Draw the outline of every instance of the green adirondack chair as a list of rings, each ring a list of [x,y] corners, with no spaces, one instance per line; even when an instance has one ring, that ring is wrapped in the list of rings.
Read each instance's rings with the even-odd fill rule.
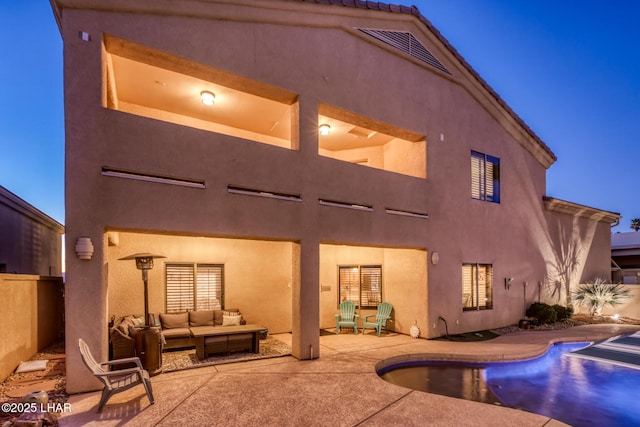
[[[344,301],[339,305],[340,313],[335,315],[336,323],[336,334],[340,334],[340,327],[351,327],[354,331],[354,335],[357,335],[358,321],[359,315],[355,313],[356,305],[351,301]]]
[[[364,321],[362,330],[364,335],[365,328],[374,328],[377,332],[377,336],[380,336],[381,329],[383,328],[387,330],[386,324],[390,317],[392,309],[392,305],[387,302],[382,302],[378,307],[376,314],[368,315],[364,317]],[[375,321],[370,321],[367,319],[375,317]]]

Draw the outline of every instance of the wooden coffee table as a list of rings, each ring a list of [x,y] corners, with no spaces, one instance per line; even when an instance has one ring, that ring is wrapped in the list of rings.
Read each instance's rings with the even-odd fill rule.
[[[259,341],[260,333],[266,328],[258,325],[240,325],[238,326],[210,326],[194,327],[190,329],[195,339],[196,349],[196,355],[199,360],[205,359],[209,354],[220,353],[227,353],[231,351],[237,351],[238,346],[233,344],[246,340],[248,345],[248,349],[254,353],[259,353]],[[238,347],[243,349],[243,346]]]

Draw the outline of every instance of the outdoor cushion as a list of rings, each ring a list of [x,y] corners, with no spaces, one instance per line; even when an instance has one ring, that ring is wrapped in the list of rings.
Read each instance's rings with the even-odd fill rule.
[[[186,312],[182,313],[161,313],[160,318],[163,330],[167,329],[180,328],[189,328],[189,314]]]
[[[242,317],[239,312],[237,315],[229,316],[231,315],[223,315],[223,322],[222,326],[236,326],[240,325],[241,319]]]
[[[228,309],[224,310],[214,310],[214,322],[215,326],[221,326],[223,323],[223,316],[225,313],[228,314],[232,313],[236,314],[237,312],[239,315],[239,309]]]
[[[205,311],[193,311],[189,312],[189,326],[193,327],[206,326],[214,326],[214,314],[213,310],[209,310]]]
[[[223,310],[214,310],[214,325],[217,326],[221,326],[223,322]]]
[[[177,327],[179,328],[163,329],[162,331],[162,335],[166,338],[173,338],[190,337],[191,335],[190,329],[187,327]]]
[[[117,326],[118,329],[125,335],[129,335],[131,328],[137,326],[144,326],[144,317],[142,316],[130,315],[125,317],[121,318]]]

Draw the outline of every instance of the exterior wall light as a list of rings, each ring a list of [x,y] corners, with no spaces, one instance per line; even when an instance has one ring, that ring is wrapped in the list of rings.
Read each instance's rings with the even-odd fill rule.
[[[514,279],[511,277],[507,277],[509,278],[505,278],[505,289],[508,290],[509,290]]]
[[[213,105],[215,101],[215,94],[209,91],[202,91],[200,95],[201,95],[201,99],[203,104],[209,106]]]
[[[431,257],[431,261],[433,265],[437,265],[439,263],[440,259],[439,253],[437,252],[432,252]]]
[[[90,260],[94,252],[94,245],[89,237],[79,237],[76,242],[75,249],[77,255],[79,259],[84,260]]]
[[[326,136],[330,134],[331,130],[330,125],[326,124],[321,124],[319,127],[319,131],[320,135]]]

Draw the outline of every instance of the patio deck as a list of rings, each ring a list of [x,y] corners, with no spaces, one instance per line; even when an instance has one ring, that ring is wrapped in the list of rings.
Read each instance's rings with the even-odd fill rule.
[[[292,357],[286,357],[222,365],[164,374],[152,378],[156,405],[150,405],[141,386],[112,397],[100,415],[96,413],[100,392],[78,394],[70,397],[71,411],[63,414],[59,421],[60,426],[120,426],[124,425],[169,426],[184,424],[191,426],[223,425],[331,426],[423,425],[438,426],[470,426],[495,425],[498,419],[500,425],[537,426],[559,426],[564,424],[544,416],[512,409],[410,390],[387,383],[378,377],[373,367],[387,358],[403,358],[410,354],[428,354],[427,358],[478,360],[506,360],[533,357],[542,354],[550,343],[572,341],[596,341],[619,334],[640,330],[640,326],[620,325],[585,325],[557,331],[527,331],[501,336],[493,340],[472,343],[418,340],[399,334],[376,336],[372,333],[354,335],[346,331],[340,335],[320,337],[320,360],[299,361]],[[291,340],[290,334],[276,335],[281,340]]]

